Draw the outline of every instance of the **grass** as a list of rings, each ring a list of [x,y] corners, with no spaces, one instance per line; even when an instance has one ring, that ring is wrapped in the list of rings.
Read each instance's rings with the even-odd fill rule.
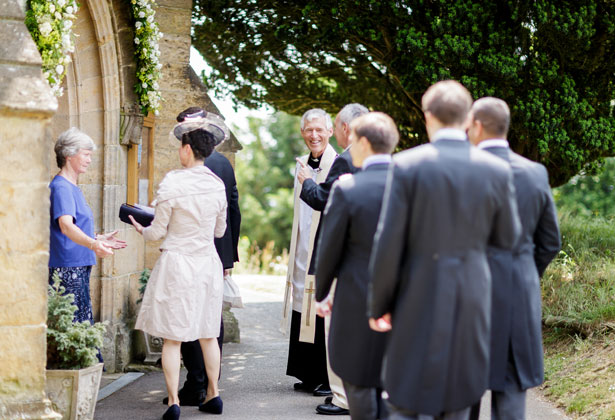
[[[615,419],[615,227],[610,220],[596,217],[592,219],[564,214],[559,218],[563,241],[562,251],[549,267],[542,280],[544,333],[545,361],[545,382],[542,387],[545,396],[564,409],[573,418],[596,420]]]

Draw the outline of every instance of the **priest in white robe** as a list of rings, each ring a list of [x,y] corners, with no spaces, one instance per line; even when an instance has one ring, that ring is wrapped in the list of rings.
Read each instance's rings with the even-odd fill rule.
[[[311,392],[329,388],[328,382],[323,318],[316,316],[314,295],[315,289],[314,276],[307,274],[309,262],[311,258],[320,212],[313,210],[299,198],[301,187],[295,175],[294,213],[285,298],[283,308],[282,329],[286,330],[289,319],[291,324],[287,375],[296,377],[300,381],[294,385],[296,390]],[[296,174],[302,166],[310,168],[315,182],[319,183],[324,181],[337,154],[328,141],[333,133],[333,125],[330,117],[323,109],[311,109],[304,114],[301,120],[301,133],[310,153],[297,159]]]

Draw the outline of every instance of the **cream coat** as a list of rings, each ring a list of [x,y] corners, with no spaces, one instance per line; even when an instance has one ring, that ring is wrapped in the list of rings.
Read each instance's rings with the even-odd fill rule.
[[[219,336],[223,289],[223,269],[214,244],[214,237],[222,237],[226,228],[226,200],[224,183],[208,168],[200,165],[187,169],[182,169],[169,172],[161,182],[155,202],[155,217],[151,225],[143,230],[143,237],[147,240],[165,239],[160,248],[162,252],[152,271],[142,302],[135,328],[156,336],[179,341],[191,341],[201,338],[211,338]]]

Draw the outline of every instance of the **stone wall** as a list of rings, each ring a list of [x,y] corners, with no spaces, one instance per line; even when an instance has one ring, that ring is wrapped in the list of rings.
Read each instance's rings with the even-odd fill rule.
[[[0,160],[0,192],[3,204],[0,213],[0,332],[0,418],[44,419],[59,418],[51,409],[44,391],[46,358],[47,272],[49,233],[49,191],[47,186],[49,169],[48,130],[49,120],[57,108],[57,103],[42,75],[40,56],[24,24],[23,4],[16,0],[0,0],[0,127]]]

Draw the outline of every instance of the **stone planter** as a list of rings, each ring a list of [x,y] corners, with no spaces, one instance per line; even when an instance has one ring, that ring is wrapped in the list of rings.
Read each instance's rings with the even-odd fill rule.
[[[144,360],[144,364],[150,364],[155,365],[161,359],[162,353],[163,340],[162,338],[150,335],[142,331],[144,337],[145,345],[146,356]]]
[[[62,415],[62,420],[93,420],[95,407],[102,374],[103,362],[90,367],[78,370],[46,370],[46,389],[47,397],[51,400],[53,409]]]

